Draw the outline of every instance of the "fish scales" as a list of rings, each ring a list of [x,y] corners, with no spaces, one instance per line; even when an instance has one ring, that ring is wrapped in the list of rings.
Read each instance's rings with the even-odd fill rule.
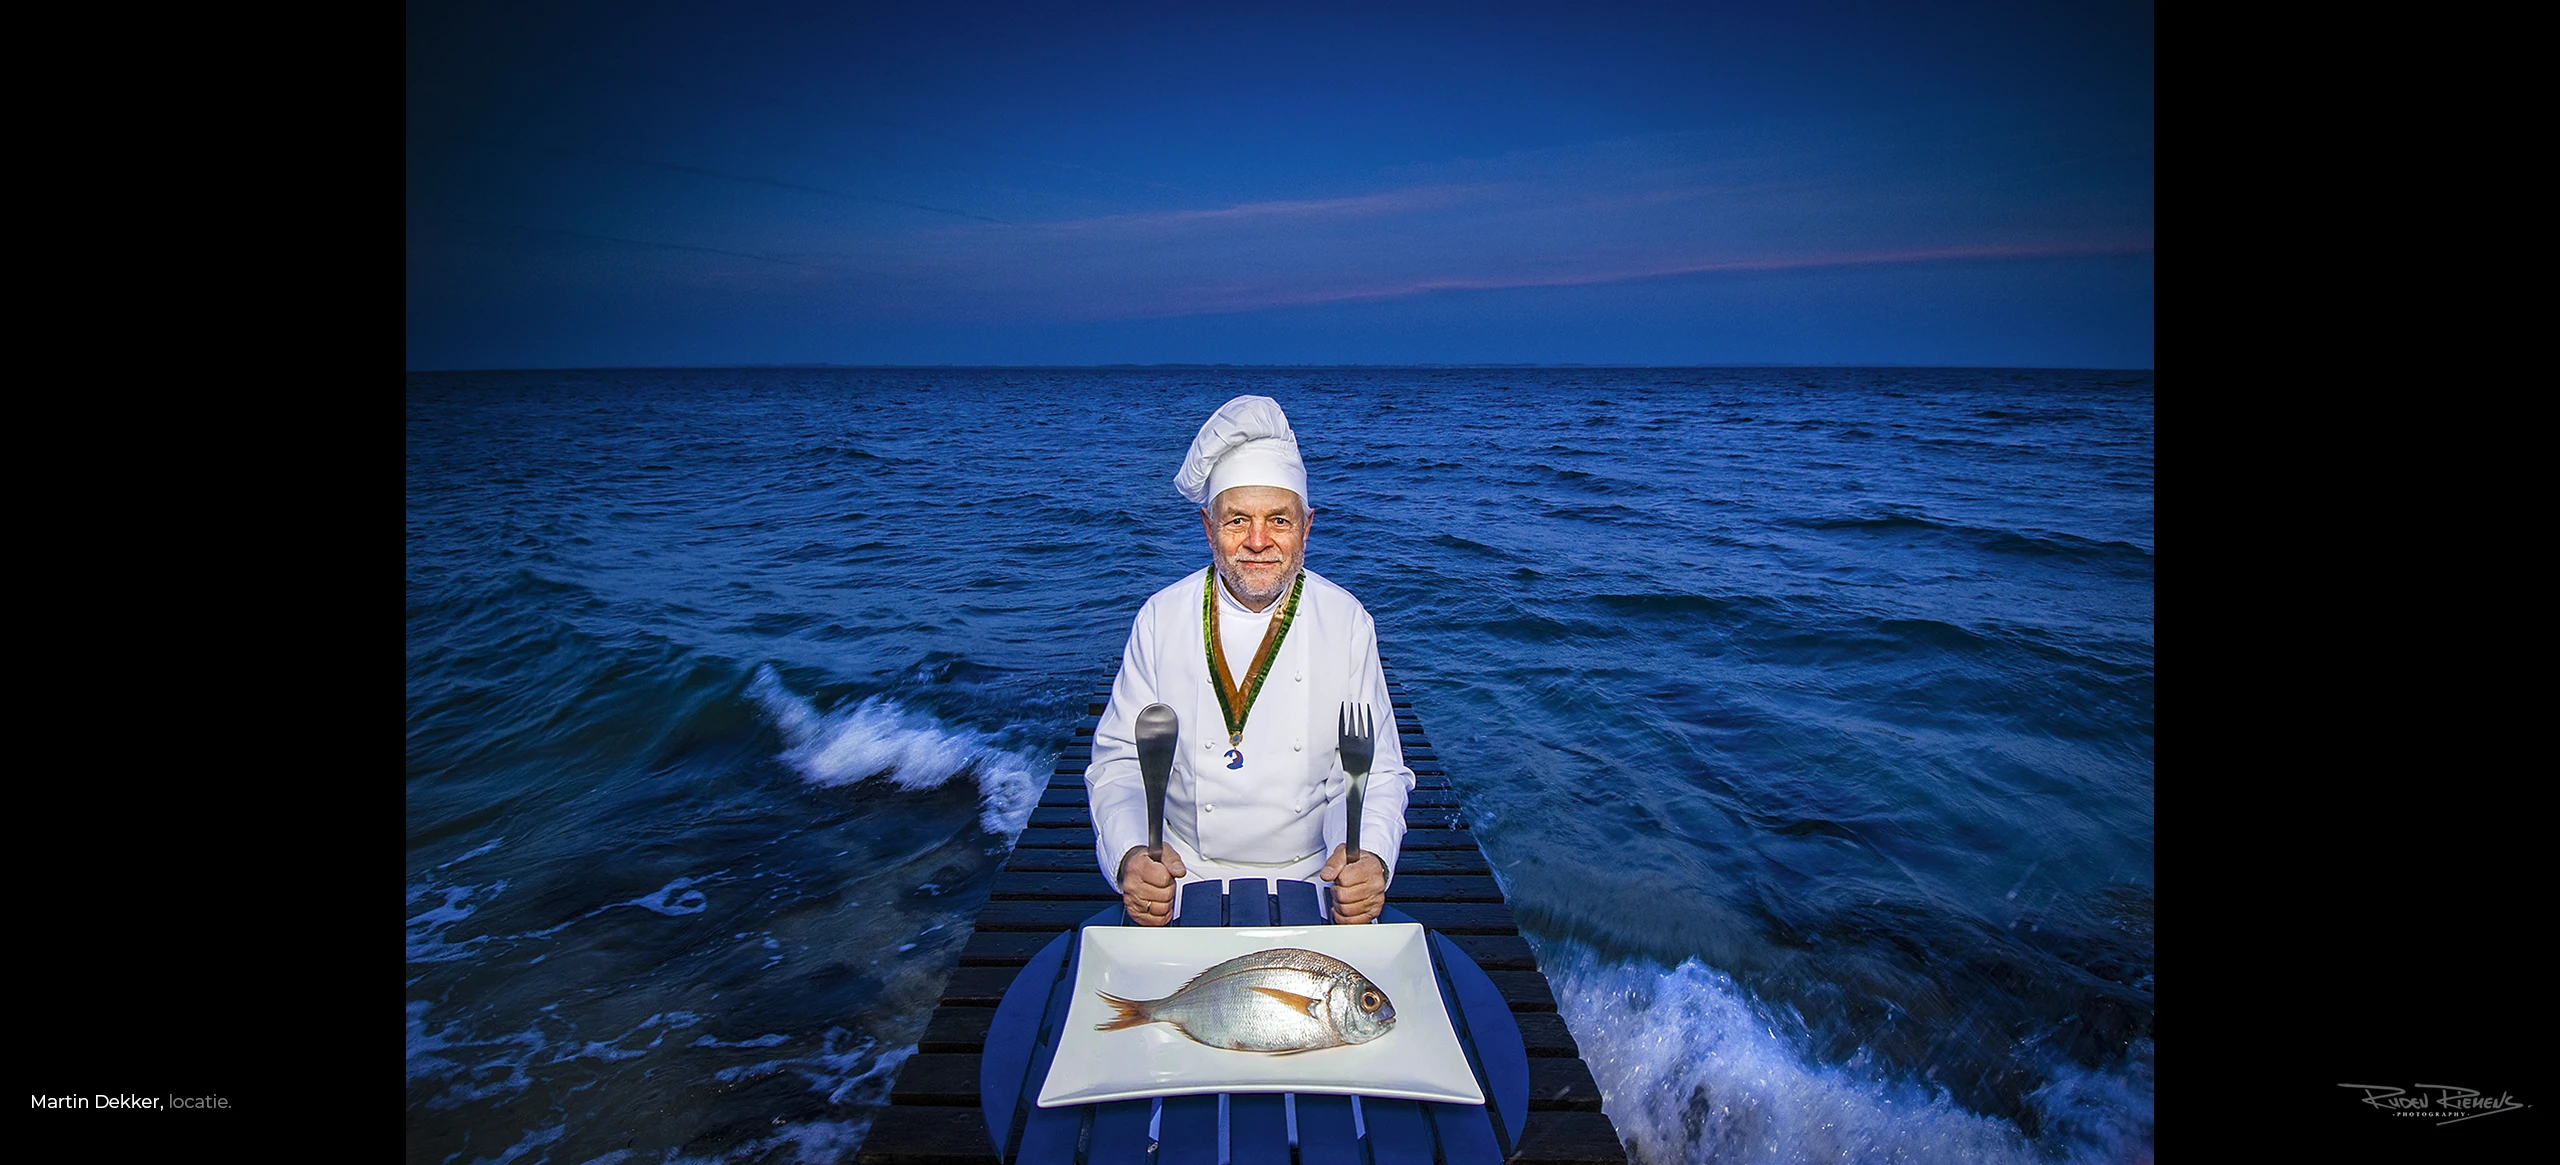
[[[1394,1007],[1383,991],[1355,968],[1333,957],[1297,948],[1275,948],[1231,959],[1204,970],[1172,994],[1155,1000],[1133,1001],[1098,992],[1117,1011],[1117,1018],[1096,1026],[1099,1031],[1119,1030],[1154,1022],[1167,1023],[1197,1043],[1231,1050],[1286,1054],[1367,1042],[1387,1033],[1395,1021]]]

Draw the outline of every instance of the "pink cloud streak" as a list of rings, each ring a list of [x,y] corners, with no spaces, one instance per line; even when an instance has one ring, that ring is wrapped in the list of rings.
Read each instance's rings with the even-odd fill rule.
[[[2147,254],[2154,250],[2150,240],[2094,243],[1984,245],[1742,258],[1535,275],[1417,278],[1334,289],[1235,295],[1165,313],[1169,315],[1213,314],[1270,308],[1381,300],[1448,291],[1581,286],[1703,274],[1778,271],[1857,266],[1871,266],[1960,260],[2085,258]]]

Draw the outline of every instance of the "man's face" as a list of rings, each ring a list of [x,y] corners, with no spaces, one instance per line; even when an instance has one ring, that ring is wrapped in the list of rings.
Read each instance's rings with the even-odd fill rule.
[[[1286,593],[1302,566],[1309,516],[1296,493],[1274,486],[1237,486],[1221,492],[1202,515],[1217,573],[1228,589],[1249,607],[1259,611]]]

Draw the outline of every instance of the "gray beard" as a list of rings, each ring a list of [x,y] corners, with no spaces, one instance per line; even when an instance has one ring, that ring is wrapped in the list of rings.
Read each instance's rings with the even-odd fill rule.
[[[1285,596],[1303,566],[1303,560],[1283,564],[1285,568],[1275,581],[1274,589],[1267,594],[1257,593],[1245,585],[1240,572],[1225,560],[1213,558],[1214,571],[1230,594],[1249,607],[1258,605],[1267,609],[1270,604]]]

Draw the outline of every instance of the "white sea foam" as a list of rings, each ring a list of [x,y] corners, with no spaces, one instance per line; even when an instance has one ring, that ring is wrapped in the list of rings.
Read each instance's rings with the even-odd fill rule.
[[[816,1056],[783,1057],[727,1067],[713,1072],[714,1078],[725,1084],[792,1071],[806,1079],[812,1091],[826,1093],[830,1104],[878,1105],[885,1103],[898,1068],[918,1050],[911,1044],[877,1052],[877,1042],[867,1037],[855,1037],[841,1028],[830,1028]],[[770,1046],[759,1040],[721,1046],[733,1047]]]
[[[994,747],[987,735],[947,726],[926,715],[910,712],[883,696],[870,697],[851,708],[823,712],[785,687],[770,666],[758,668],[747,690],[771,715],[789,747],[779,757],[805,778],[820,785],[842,786],[878,777],[909,791],[933,788],[964,774],[974,778],[980,793],[982,830],[1011,839],[1020,833],[1038,800],[1041,784],[1029,759]]]
[[[682,915],[700,912],[707,906],[707,897],[704,892],[687,888],[707,879],[679,877],[651,894],[623,903],[642,907],[657,913],[668,915]]]
[[[583,1060],[611,1064],[645,1057],[704,1018],[697,1013],[680,1009],[655,1013],[612,1038],[600,1040],[544,1033],[545,1022],[560,1025],[552,1004],[541,1009],[544,1016],[525,1029],[493,1035],[477,1034],[462,1019],[430,1024],[431,1002],[413,999],[406,1004],[406,1077],[412,1085],[427,1083],[438,1089],[426,1102],[429,1109],[442,1110],[528,1092],[560,1066]],[[677,1046],[702,1046],[701,1040]],[[639,1047],[627,1046],[647,1037]]]
[[[1810,1059],[1800,1022],[1758,1004],[1728,976],[1692,960],[1670,970],[1644,965],[1610,965],[1570,951],[1549,966],[1560,1007],[1604,1096],[1604,1107],[1636,1162],[1987,1162],[2112,1161],[2138,1158],[2150,1141],[2149,1060],[2119,1076],[2070,1069],[2034,1099],[2047,1126],[2038,1143],[2030,1143],[2016,1124],[1963,1109],[1941,1088],[1882,1077],[1863,1064],[1828,1065]]]
[[[738,1041],[722,1041],[713,1036],[705,1035],[695,1040],[691,1046],[700,1047],[755,1048],[776,1046],[787,1042],[788,1037],[779,1033],[768,1033],[753,1039]]]
[[[2050,1145],[2064,1147],[2083,1160],[2141,1159],[2129,1146],[2148,1151],[2154,1137],[2152,1040],[2135,1040],[2124,1066],[2104,1072],[2071,1067],[2059,1071],[2030,1097],[2045,1125],[2042,1139]]]
[[[476,936],[457,943],[443,938],[447,928],[472,916],[481,905],[505,890],[508,882],[502,878],[484,889],[474,885],[445,886],[427,882],[411,883],[406,894],[410,908],[429,898],[441,899],[437,904],[406,918],[406,958],[409,963],[445,962],[474,957],[489,940],[486,936]],[[474,894],[481,895],[477,904],[470,902]]]
[[[566,1125],[562,1124],[528,1130],[518,1141],[495,1157],[477,1157],[470,1165],[511,1165],[527,1155],[557,1142],[566,1133]]]

